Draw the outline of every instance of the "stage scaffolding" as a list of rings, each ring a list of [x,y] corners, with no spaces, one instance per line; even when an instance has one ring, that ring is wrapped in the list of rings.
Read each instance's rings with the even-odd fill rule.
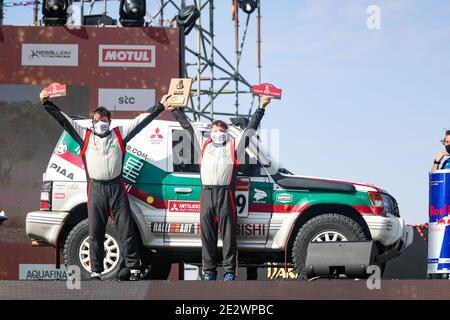
[[[261,5],[259,0],[257,9],[251,14],[247,14],[240,9],[238,0],[229,0],[233,13],[235,41],[229,44],[234,46],[234,56],[227,55],[216,45],[215,24],[214,18],[215,14],[215,0],[193,0],[191,4],[185,1],[161,0],[159,9],[154,12],[146,14],[151,24],[163,26],[167,16],[165,13],[170,9],[178,11],[185,5],[195,5],[201,14],[195,25],[195,35],[194,30],[184,37],[196,37],[195,46],[189,45],[187,41],[181,40],[184,53],[181,62],[182,69],[179,73],[185,77],[190,77],[194,79],[190,104],[187,111],[192,113],[195,121],[204,118],[211,120],[217,116],[249,117],[255,104],[258,103],[258,98],[253,97],[250,104],[245,106],[240,103],[240,95],[250,95],[253,83],[240,72],[241,59],[245,44],[248,39],[247,35],[251,19],[257,19],[257,50],[255,54],[256,60],[257,82],[261,83]],[[215,109],[215,104],[220,102],[220,98],[231,94],[234,98],[234,105],[229,112],[220,112]],[[239,20],[243,17],[243,23]],[[219,14],[229,14],[222,12]]]
[[[174,17],[185,5],[195,5],[200,12],[200,17],[196,22],[195,28],[187,35],[181,32],[180,47],[180,77],[193,77],[193,83],[190,102],[186,110],[197,121],[204,119],[212,120],[217,117],[249,117],[255,106],[259,101],[258,97],[251,96],[251,102],[243,104],[239,98],[243,95],[251,95],[251,85],[261,82],[261,1],[257,0],[257,8],[252,14],[246,14],[239,6],[240,0],[147,0],[146,26],[160,26],[167,27],[176,26]],[[228,44],[234,47],[234,52],[227,54],[217,46],[217,37],[215,33],[215,5],[218,1],[229,1],[234,27],[234,43]],[[256,62],[256,79],[252,76],[253,82],[243,75],[240,68],[242,55],[248,38],[248,32],[251,19],[256,19],[257,28],[256,33],[256,51],[254,55]],[[88,1],[82,0],[69,0],[71,6],[75,1],[80,3],[81,22],[84,16],[91,14],[95,3],[102,3],[102,14],[107,14],[107,4],[119,4],[117,0]],[[44,1],[34,0],[35,1],[13,2],[5,4],[12,5],[34,6],[33,24],[38,26],[38,10]],[[225,111],[216,110],[222,98],[233,96],[234,103],[230,104],[228,98]],[[3,17],[1,8],[5,0],[0,0],[0,26]],[[68,24],[72,23],[73,19],[69,15]],[[85,10],[85,5],[89,5],[89,10]],[[225,12],[219,14],[230,14],[229,10]]]

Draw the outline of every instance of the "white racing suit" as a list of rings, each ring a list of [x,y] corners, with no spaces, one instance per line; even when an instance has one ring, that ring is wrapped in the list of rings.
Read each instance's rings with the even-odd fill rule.
[[[198,141],[193,128],[181,110],[174,110],[173,114],[185,130],[189,132],[191,140],[199,154],[200,174],[202,186],[200,217],[200,229],[202,245],[202,260],[203,272],[217,274],[217,266],[219,259],[217,247],[219,229],[223,243],[222,254],[222,264],[225,272],[236,273],[237,248],[236,233],[236,212],[234,190],[238,164],[237,152],[244,152],[245,133],[257,130],[265,110],[258,108],[250,120],[243,134],[236,139],[229,139],[223,144],[214,144],[211,139],[207,139],[200,151]]]
[[[147,125],[163,111],[164,107],[159,103],[147,111],[151,114],[142,114],[135,118],[129,125],[116,127],[102,135],[96,133],[91,129],[82,127],[61,111],[52,102],[48,101],[43,104],[47,112],[51,114],[79,145],[81,150],[80,155],[82,159],[86,173],[88,186],[88,213],[90,245],[90,261],[91,271],[99,273],[104,271],[103,261],[104,257],[104,243],[106,226],[109,215],[114,222],[118,231],[123,251],[123,257],[126,267],[130,269],[140,269],[140,262],[138,248],[129,202],[122,179],[122,170],[124,157],[126,153],[126,144]]]

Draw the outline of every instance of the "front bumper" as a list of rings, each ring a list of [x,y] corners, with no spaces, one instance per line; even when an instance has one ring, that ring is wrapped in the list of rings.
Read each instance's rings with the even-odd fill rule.
[[[413,240],[413,229],[411,226],[407,226],[402,218],[392,217],[394,216],[385,217],[369,215],[365,215],[364,218],[369,228],[373,240],[378,242],[386,247],[390,247],[392,251],[397,251],[399,254],[412,244]]]
[[[66,217],[69,213],[67,212],[39,211],[35,211],[33,212],[29,212],[26,217],[26,233],[29,238],[34,241],[43,242],[51,245],[56,246],[59,235],[62,229],[63,224]]]

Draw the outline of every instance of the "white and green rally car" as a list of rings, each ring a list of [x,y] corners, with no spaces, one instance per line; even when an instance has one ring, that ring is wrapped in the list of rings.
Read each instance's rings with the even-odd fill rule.
[[[413,232],[400,217],[396,200],[384,190],[371,185],[326,179],[297,176],[284,169],[273,170],[274,165],[257,146],[259,140],[254,136],[246,150],[253,164],[243,166],[239,174],[236,189],[238,248],[239,266],[276,264],[295,267],[301,278],[305,277],[304,263],[308,244],[313,241],[341,241],[374,240],[384,262],[397,256],[412,243]],[[201,246],[199,220],[201,187],[198,166],[183,162],[183,154],[174,154],[182,129],[178,122],[155,120],[129,142],[124,163],[123,176],[130,199],[132,211],[141,241],[141,253],[144,264],[152,266],[150,278],[166,278],[172,263],[179,262],[201,265]],[[89,278],[89,245],[88,238],[86,178],[78,144],[64,131],[50,159],[43,177],[40,211],[29,212],[26,219],[26,233],[35,245],[50,245],[63,252],[65,265],[77,265],[81,267],[83,278]],[[104,279],[116,277],[122,262],[121,251],[118,235],[113,225],[109,221],[105,241]],[[208,125],[197,123],[193,126],[206,137],[208,130]],[[242,132],[238,126],[230,126],[230,135],[235,136]],[[76,120],[83,126],[91,126],[90,120]],[[130,120],[113,120],[112,126],[125,123]]]

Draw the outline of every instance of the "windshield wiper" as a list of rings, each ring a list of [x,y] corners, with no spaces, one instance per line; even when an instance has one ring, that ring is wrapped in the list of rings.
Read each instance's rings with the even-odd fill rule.
[[[279,168],[278,172],[281,173],[289,175],[294,175],[294,174],[285,168]]]

